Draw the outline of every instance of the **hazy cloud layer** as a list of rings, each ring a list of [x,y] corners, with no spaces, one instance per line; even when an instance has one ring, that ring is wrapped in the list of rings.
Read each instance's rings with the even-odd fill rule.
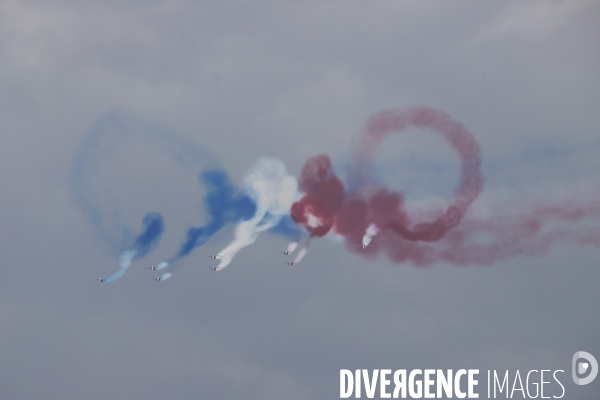
[[[150,210],[163,214],[166,230],[157,249],[112,285],[92,281],[117,269],[117,262],[95,235],[74,199],[68,177],[85,136],[104,113],[118,107],[214,152],[237,185],[260,156],[282,158],[290,173],[297,176],[305,160],[316,153],[329,152],[336,167],[343,171],[352,142],[373,111],[423,104],[443,110],[466,126],[481,144],[486,186],[471,212],[483,214],[512,200],[518,209],[539,201],[594,196],[600,181],[600,74],[600,8],[595,1],[460,3],[344,1],[259,2],[113,1],[6,1],[0,2],[0,249],[4,271],[0,284],[0,398],[175,399],[338,399],[340,368],[398,368],[563,369],[567,399],[597,398],[599,383],[577,388],[570,379],[570,357],[581,349],[600,357],[599,271],[597,248],[564,246],[538,257],[517,257],[482,268],[459,268],[441,263],[428,268],[392,264],[382,257],[370,262],[348,253],[330,237],[315,241],[301,265],[283,266],[286,240],[273,236],[261,236],[220,273],[209,272],[206,256],[224,248],[234,235],[230,225],[185,261],[187,266],[168,281],[157,285],[147,267],[172,255],[188,226],[203,224],[200,202],[203,194],[194,173],[186,173],[152,146],[131,142],[121,151],[107,153],[108,166],[100,175],[108,196],[119,202],[135,224]],[[458,181],[459,164],[453,152],[436,135],[415,131],[390,139],[380,158],[389,173],[381,178],[406,193],[409,205],[425,207],[449,196]]]

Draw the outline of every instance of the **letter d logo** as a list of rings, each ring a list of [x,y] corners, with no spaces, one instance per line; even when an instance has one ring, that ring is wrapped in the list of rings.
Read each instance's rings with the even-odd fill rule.
[[[595,358],[590,353],[583,351],[578,351],[573,355],[572,362],[572,377],[575,384],[580,385],[586,385],[592,382],[595,378],[598,372],[598,364]],[[580,375],[585,374],[591,366],[591,370],[588,376],[584,378],[578,378],[578,374]],[[587,361],[585,362],[576,363],[580,359],[584,359]]]

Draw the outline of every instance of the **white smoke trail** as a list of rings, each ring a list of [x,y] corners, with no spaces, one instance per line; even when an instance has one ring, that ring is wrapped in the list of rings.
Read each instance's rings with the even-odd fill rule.
[[[254,242],[260,232],[267,230],[278,224],[282,217],[288,214],[292,204],[297,197],[297,181],[293,176],[288,174],[284,163],[279,160],[267,158],[260,158],[244,180],[244,189],[256,204],[256,213],[250,220],[240,222],[235,229],[234,240],[224,249],[218,253],[222,256],[216,270],[221,270],[229,264],[238,251]]]
[[[171,272],[167,272],[165,273],[158,278],[158,281],[163,281],[169,279],[173,274]]]
[[[104,282],[112,282],[118,279],[123,276],[131,264],[137,252],[132,249],[130,249],[123,252],[119,258],[120,269],[109,277],[104,280]]]
[[[156,270],[160,270],[166,268],[169,264],[170,263],[164,261],[160,263],[153,268]]]
[[[301,249],[294,260],[293,259],[292,265],[294,265],[300,262],[308,252],[308,248],[307,245]]]
[[[367,246],[371,243],[373,237],[379,233],[379,228],[374,224],[370,224],[366,230],[365,234],[362,239],[362,246],[366,247]]]
[[[287,255],[288,254],[292,254],[294,252],[298,245],[298,242],[290,242],[286,250]]]

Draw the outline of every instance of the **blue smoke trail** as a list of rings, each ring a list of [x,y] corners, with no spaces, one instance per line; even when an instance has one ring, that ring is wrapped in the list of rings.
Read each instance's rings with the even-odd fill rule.
[[[119,261],[120,266],[119,270],[114,273],[109,277],[104,280],[104,282],[112,282],[122,277],[127,270],[134,259],[142,258],[157,245],[160,238],[164,230],[164,225],[162,216],[157,213],[153,212],[147,214],[142,221],[144,227],[142,231],[135,240],[132,246],[121,255]]]
[[[235,228],[233,241],[219,253],[219,265],[215,268],[216,272],[228,266],[239,251],[255,242],[259,234],[277,226],[285,215],[289,215],[289,211],[295,199],[299,198],[297,181],[293,176],[289,175],[283,162],[272,158],[260,158],[245,177],[243,187],[245,192],[256,204],[256,210],[253,216],[246,221],[240,221]]]
[[[135,258],[142,258],[148,254],[151,250],[155,248],[164,230],[164,223],[161,215],[155,212],[147,214],[143,219],[144,229],[136,239],[132,247],[136,254]]]
[[[84,214],[94,227],[96,234],[118,260],[121,268],[104,282],[113,281],[121,277],[134,259],[142,258],[154,249],[164,230],[163,218],[157,213],[149,213],[143,219],[143,230],[136,235],[135,230],[130,227],[125,216],[114,200],[107,203],[107,194],[98,185],[98,171],[110,162],[110,154],[106,151],[116,144],[120,147],[120,141],[126,138],[153,145],[179,164],[179,165],[195,174],[207,168],[214,168],[218,163],[214,156],[200,148],[193,142],[178,137],[162,126],[135,117],[121,109],[114,109],[100,118],[84,138],[80,149],[76,154],[71,173],[71,181],[73,193]]]
[[[219,229],[229,222],[237,222],[233,241],[217,255],[211,257],[219,260],[219,266],[214,266],[216,272],[227,266],[241,249],[254,243],[260,233],[278,227],[277,233],[298,237],[298,233],[291,220],[282,222],[288,214],[292,203],[298,195],[296,178],[288,174],[283,162],[275,159],[261,158],[249,171],[244,180],[240,194],[232,185],[224,172],[219,170],[206,171],[200,175],[199,180],[207,189],[207,194],[204,200],[204,204],[210,219],[207,224],[199,228],[191,228],[188,232],[187,240],[183,243],[177,256],[156,266],[157,271],[170,266],[170,271],[162,275],[158,280],[165,280],[171,277],[174,270],[180,266],[175,261],[188,254],[194,248],[202,245]]]
[[[167,262],[170,263],[186,256],[195,248],[203,245],[217,232],[227,224],[251,218],[256,213],[256,205],[251,198],[244,194],[239,193],[239,191],[230,181],[225,171],[221,170],[208,170],[201,173],[198,179],[201,184],[206,187],[206,195],[204,199],[204,206],[210,220],[208,223],[200,227],[193,227],[188,230],[185,240],[176,255]]]
[[[255,218],[257,214],[259,197],[246,187],[242,190],[234,185],[215,157],[192,142],[178,137],[159,125],[139,119],[120,109],[116,109],[107,113],[94,124],[76,155],[72,171],[72,187],[76,199],[98,235],[119,261],[120,269],[104,281],[111,282],[123,276],[133,260],[143,258],[156,247],[164,230],[163,218],[157,213],[148,213],[143,220],[143,229],[137,234],[130,226],[126,217],[114,198],[108,197],[107,192],[98,186],[98,172],[111,161],[109,150],[113,148],[124,149],[121,141],[126,138],[152,145],[193,174],[198,174],[198,183],[207,190],[202,202],[206,216],[204,225],[189,228],[180,247],[174,256],[154,267],[159,270],[170,266],[171,271],[163,275],[163,280],[169,278],[177,265],[172,263],[190,254],[194,249],[203,245],[216,233],[229,223],[240,223]],[[259,232],[273,224],[271,232],[289,237],[298,236],[298,229],[290,218],[278,210],[275,217],[267,212],[265,222],[257,220]],[[272,203],[276,198],[266,202]]]

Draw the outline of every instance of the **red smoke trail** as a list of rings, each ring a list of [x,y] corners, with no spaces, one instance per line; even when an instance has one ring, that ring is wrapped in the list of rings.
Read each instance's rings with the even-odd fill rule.
[[[460,265],[486,265],[505,258],[518,255],[526,255],[530,256],[545,254],[557,243],[582,246],[589,245],[600,247],[600,226],[586,226],[584,219],[600,217],[600,202],[594,201],[586,204],[570,202],[558,205],[540,206],[531,211],[510,216],[506,215],[499,215],[493,218],[466,220],[459,226],[450,232],[433,252],[437,259]]]
[[[343,184],[335,174],[328,155],[321,155],[311,158],[304,164],[298,187],[306,194],[292,206],[291,215],[294,222],[303,224],[312,236],[322,237],[332,229],[345,238],[351,250],[366,256],[372,256],[382,251],[393,261],[398,263],[410,261],[419,266],[425,266],[441,261],[462,265],[474,264],[485,265],[510,256],[544,254],[556,243],[600,246],[600,227],[590,227],[574,230],[573,225],[589,216],[600,216],[600,202],[595,202],[585,205],[566,204],[540,207],[530,212],[519,215],[494,217],[483,220],[464,220],[466,212],[481,192],[484,180],[481,170],[480,147],[471,133],[461,124],[440,111],[424,107],[409,110],[393,110],[380,112],[370,118],[359,141],[349,173],[350,186],[355,190],[346,194]],[[393,133],[411,127],[428,128],[442,135],[459,156],[461,161],[461,175],[459,184],[444,210],[431,210],[429,221],[420,221],[421,215],[405,209],[403,194],[372,183],[373,155],[383,140]],[[380,231],[367,248],[357,247],[370,224],[375,224]]]
[[[306,194],[299,201],[294,203],[291,208],[291,218],[297,223],[303,224],[312,236],[321,237],[329,232],[335,221],[336,215],[344,201],[344,187],[340,179],[335,174],[329,156],[323,154],[311,158],[306,162],[302,170],[299,182],[299,189]]]
[[[479,195],[483,187],[484,178],[480,169],[481,161],[479,144],[463,125],[455,121],[443,112],[424,107],[406,111],[384,111],[374,115],[368,120],[365,134],[362,139],[360,148],[361,152],[351,173],[356,173],[355,179],[360,181],[368,170],[363,163],[371,158],[376,147],[384,139],[392,133],[401,131],[410,126],[421,128],[429,128],[443,135],[459,156],[461,161],[461,180],[452,200],[444,213],[432,222],[420,222],[410,228],[408,224],[406,212],[401,209],[403,198],[400,193],[388,192],[380,190],[371,197],[371,209],[375,216],[374,222],[381,228],[393,230],[406,240],[434,242],[440,240],[448,230],[458,225],[471,204]]]
[[[311,158],[304,164],[298,187],[305,193],[304,197],[293,205],[291,211],[292,219],[297,223],[304,224],[312,236],[324,236],[336,223],[336,231],[345,236],[362,236],[369,223],[375,223],[379,228],[392,230],[408,241],[437,241],[443,237],[447,231],[459,223],[470,205],[478,196],[483,186],[483,176],[480,170],[480,148],[472,135],[460,124],[442,112],[423,107],[408,111],[384,111],[370,118],[360,145],[360,151],[351,170],[351,178],[363,184],[369,171],[367,165],[377,145],[391,133],[402,130],[410,126],[431,128],[442,134],[459,154],[462,166],[461,182],[455,193],[453,200],[442,215],[432,222],[421,222],[409,228],[409,217],[403,209],[403,197],[401,193],[390,191],[384,188],[375,189],[372,185],[362,189],[345,200],[343,184],[335,174],[328,155],[321,155]]]

